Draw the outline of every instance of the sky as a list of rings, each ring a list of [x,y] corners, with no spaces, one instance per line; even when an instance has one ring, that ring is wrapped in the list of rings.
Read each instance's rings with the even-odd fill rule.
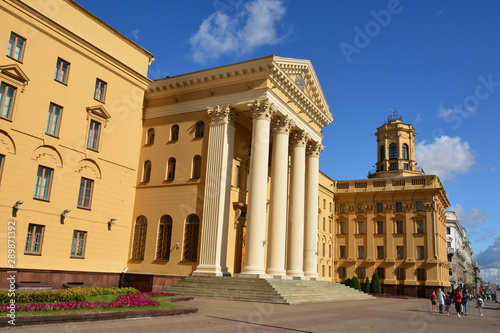
[[[376,128],[384,124],[395,106],[405,122],[413,125],[416,131],[416,161],[426,174],[437,174],[443,183],[451,206],[447,209],[455,211],[466,231],[484,280],[496,282],[499,277],[496,265],[500,265],[500,141],[497,135],[500,122],[500,2],[495,0],[470,1],[434,0],[353,0],[349,1],[297,0],[194,0],[176,1],[150,0],[146,2],[121,0],[119,7],[112,1],[76,0],[79,4],[127,37],[152,53],[156,60],[150,67],[148,76],[153,80],[272,55],[311,60],[334,118],[333,123],[324,128],[324,149],[320,161],[320,170],[335,180],[365,179],[377,160]]]

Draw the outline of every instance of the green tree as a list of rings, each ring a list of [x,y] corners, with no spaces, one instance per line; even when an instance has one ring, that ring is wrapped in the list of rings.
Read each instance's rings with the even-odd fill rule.
[[[351,287],[352,285],[352,279],[350,278],[346,278],[345,282],[345,286],[347,286]]]
[[[381,289],[381,285],[379,276],[375,271],[372,276],[371,287],[370,289],[372,294],[380,294],[382,293]]]
[[[366,277],[364,289],[364,292],[369,294],[370,292],[370,282],[369,277]]]
[[[352,279],[352,288],[356,289],[360,291],[362,291],[360,282],[358,277],[356,276],[355,275]]]

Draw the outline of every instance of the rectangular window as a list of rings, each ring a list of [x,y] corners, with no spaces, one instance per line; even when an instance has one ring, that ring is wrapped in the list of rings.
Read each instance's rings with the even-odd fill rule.
[[[363,213],[364,211],[364,205],[362,204],[358,204],[358,213]]]
[[[365,226],[364,222],[358,222],[358,234],[364,234],[365,232]]]
[[[326,218],[323,218],[323,231],[326,231]]]
[[[100,123],[93,120],[91,120],[88,135],[87,144],[87,148],[94,150],[98,150],[100,133],[101,124]]]
[[[346,213],[346,205],[344,204],[340,204],[339,211],[340,209],[340,213]]]
[[[346,276],[346,268],[344,267],[339,267],[338,270],[339,274],[339,278],[345,278]]]
[[[416,201],[416,211],[423,211],[423,202],[421,201]]]
[[[384,279],[385,277],[385,269],[383,268],[377,268],[376,271],[379,276],[380,279]]]
[[[84,252],[87,232],[74,230],[72,242],[71,252],[71,256],[74,257],[83,258],[84,256]]]
[[[384,246],[377,246],[377,259],[383,259],[384,257]]]
[[[366,267],[358,267],[357,270],[357,274],[358,278],[363,279],[366,277],[365,268]]]
[[[397,170],[397,163],[390,163],[390,170]]]
[[[332,204],[330,201],[329,206],[329,211],[332,212]]]
[[[424,233],[424,222],[423,220],[419,220],[417,221],[416,222],[416,232],[419,233]]]
[[[402,202],[396,202],[396,212],[401,212],[403,211],[402,206]]]
[[[76,205],[80,208],[85,208],[90,209],[91,205],[91,201],[93,189],[93,180],[82,177],[81,180],[78,199],[78,204]]]
[[[398,234],[402,234],[404,232],[403,229],[403,221],[396,221],[396,233]]]
[[[13,33],[11,33],[8,46],[7,55],[8,56],[16,60],[21,62],[23,58],[26,41],[27,40]]]
[[[45,200],[49,200],[51,184],[52,177],[53,173],[53,169],[42,166],[39,165],[36,180],[36,184],[34,194],[34,198],[42,199]]]
[[[383,204],[381,203],[377,203],[376,205],[377,209],[376,207],[378,213],[384,212],[383,211]]]
[[[346,222],[341,222],[339,223],[340,231],[339,229],[340,233],[341,234],[347,234],[347,229]]]
[[[324,242],[322,245],[322,256],[325,257],[326,249],[326,245]]]
[[[70,64],[62,59],[58,58],[56,66],[55,79],[56,80],[62,83],[67,84],[68,77]]]
[[[425,269],[417,269],[417,279],[422,281],[426,280],[425,275]]]
[[[425,259],[424,246],[417,246],[417,259]]]
[[[339,257],[342,258],[346,258],[346,247],[344,246],[340,246],[339,249]]]
[[[332,233],[332,220],[329,220],[329,232]]]
[[[96,79],[95,90],[94,95],[94,99],[98,100],[99,101],[104,102],[105,98],[107,83],[99,79]]]
[[[358,246],[358,258],[365,258],[365,250],[364,246]]]
[[[451,248],[451,242],[447,242],[447,247],[450,248]]]
[[[322,265],[322,277],[326,276],[325,275],[325,265]]]
[[[378,221],[376,222],[377,226],[377,234],[383,234],[384,232],[384,222],[382,221]]]
[[[326,199],[323,199],[323,209],[326,209]]]
[[[12,116],[13,106],[16,93],[16,88],[13,87],[4,83],[0,83],[0,117],[6,119],[10,120]]]
[[[333,245],[329,244],[329,248],[328,253],[330,259],[332,255],[332,246]]]
[[[50,103],[49,110],[46,127],[46,134],[52,135],[57,137],[59,134],[60,122],[62,114],[62,107],[59,106],[52,103]]]
[[[330,266],[328,266],[328,276],[331,277],[332,273],[332,267]]]
[[[398,259],[404,259],[404,247],[402,246],[396,246],[397,258]]]
[[[451,234],[451,230],[450,227],[447,227],[446,230],[446,234],[449,235]]]
[[[41,254],[41,248],[43,236],[44,228],[44,226],[42,225],[29,224],[28,229],[25,247],[25,254]]]
[[[404,163],[404,170],[408,170],[409,168],[409,167],[408,163]]]
[[[405,273],[404,268],[397,268],[396,271],[397,279],[400,280],[404,280],[405,278]]]

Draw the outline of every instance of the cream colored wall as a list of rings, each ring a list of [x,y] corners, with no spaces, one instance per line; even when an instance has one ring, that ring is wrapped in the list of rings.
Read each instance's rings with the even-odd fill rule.
[[[335,245],[334,238],[334,211],[335,207],[334,198],[334,181],[330,178],[321,172],[319,174],[319,192],[318,196],[319,200],[318,231],[318,275],[326,281],[335,281],[334,254]],[[325,244],[325,255],[323,255],[323,244]],[[325,223],[323,227],[323,219]],[[323,272],[323,266],[324,268],[324,275]]]
[[[18,89],[11,121],[0,118],[0,153],[6,155],[0,187],[0,216],[4,221],[11,220],[16,221],[17,268],[112,272],[120,272],[125,267],[127,256],[123,249],[128,248],[140,137],[142,129],[141,119],[143,94],[149,80],[137,74],[106,56],[95,56],[99,51],[85,49],[62,29],[34,13],[13,1],[1,1],[0,6],[2,21],[0,28],[0,46],[6,52],[11,31],[27,39],[23,58],[21,63],[4,54],[0,55],[0,65],[17,64],[30,80],[23,93]],[[86,108],[101,104],[111,116],[106,126],[102,128],[99,151],[95,152],[86,148],[89,121]],[[49,201],[33,199],[38,164],[53,168],[54,172]],[[23,255],[29,223],[45,225],[41,256]],[[58,138],[44,134],[50,102],[63,106],[60,130]],[[91,210],[76,208],[81,177],[94,179],[94,187]],[[85,259],[70,258],[73,230],[87,231]],[[67,85],[54,80],[57,58],[59,57],[71,63]],[[106,81],[108,85],[105,104],[93,99],[96,76]],[[147,67],[148,57],[134,47],[128,46],[127,53]],[[18,211],[16,219],[12,217],[12,207],[17,200],[23,200],[22,210]],[[60,215],[64,209],[71,209],[69,216],[61,224]],[[6,248],[6,232],[0,232],[0,247]],[[118,219],[109,231],[107,222],[112,218]],[[63,13],[70,5],[61,1],[60,6]],[[0,266],[7,266],[6,257],[0,259]],[[75,12],[72,17],[75,22],[82,15]],[[108,35],[109,43],[114,44],[115,37]],[[102,27],[96,26],[94,33],[98,33]]]

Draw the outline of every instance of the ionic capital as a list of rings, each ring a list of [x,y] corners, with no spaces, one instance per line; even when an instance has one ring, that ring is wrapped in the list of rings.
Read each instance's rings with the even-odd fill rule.
[[[276,106],[267,99],[263,99],[265,100],[260,100],[262,101],[257,100],[253,103],[248,104],[248,106],[252,111],[252,118],[256,120],[259,119],[266,119],[270,121],[271,120],[271,116],[277,111]]]
[[[227,123],[234,126],[234,121],[236,118],[236,114],[231,109],[228,105],[221,108],[218,104],[215,108],[211,107],[210,106],[207,110],[208,116],[211,117],[211,124],[214,124]]]
[[[305,131],[301,131],[297,130],[292,132],[290,136],[291,142],[291,146],[294,147],[306,147],[307,143],[309,139],[309,135]]]
[[[309,142],[307,145],[306,151],[306,155],[312,157],[319,157],[324,148],[324,147],[321,143],[317,142]]]
[[[294,125],[294,121],[287,116],[286,115],[284,116],[276,116],[272,119],[271,124],[271,129],[273,133],[278,134],[285,134],[289,135],[291,129]]]

